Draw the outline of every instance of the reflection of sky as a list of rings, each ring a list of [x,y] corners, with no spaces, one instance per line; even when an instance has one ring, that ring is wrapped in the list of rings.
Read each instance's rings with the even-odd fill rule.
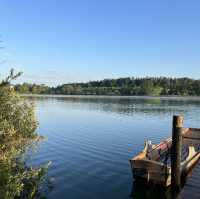
[[[116,97],[84,97],[69,96],[65,97],[60,97],[56,98],[52,97],[47,97],[48,101],[54,102],[58,105],[64,107],[62,106],[67,106],[68,109],[86,109],[91,111],[95,110],[113,113],[126,115],[130,116],[136,114],[134,113],[152,115],[156,116],[174,114],[183,114],[187,117],[194,113],[197,114],[196,111],[200,105],[200,101],[196,100],[179,100],[173,99],[175,100],[165,99],[137,98],[128,97],[124,98]],[[46,102],[46,98],[41,97],[39,101],[42,103],[42,99]]]
[[[148,127],[144,124],[149,123],[149,128],[153,128],[156,126],[162,128],[163,123],[165,122],[164,126],[168,126],[170,131],[172,115],[176,114],[180,114],[184,115],[185,121],[185,126],[192,126],[197,127],[199,123],[198,119],[200,115],[200,109],[199,107],[200,101],[188,100],[169,100],[137,98],[118,98],[90,97],[73,97],[45,98],[39,98],[38,103],[40,109],[41,105],[43,108],[53,106],[49,109],[53,108],[55,113],[59,113],[59,117],[63,116],[64,118],[67,111],[72,115],[82,115],[81,120],[88,119],[92,120],[91,115],[103,115],[103,121],[107,123],[104,118],[108,116],[112,116],[116,118],[121,118],[121,120],[136,122],[145,128]],[[99,121],[94,121],[93,126],[97,122]]]

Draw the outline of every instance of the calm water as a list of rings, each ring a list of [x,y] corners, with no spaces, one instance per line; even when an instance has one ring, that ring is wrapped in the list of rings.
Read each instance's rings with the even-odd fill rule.
[[[41,134],[49,138],[39,145],[37,153],[33,154],[30,163],[37,166],[45,163],[51,160],[52,164],[49,169],[48,176],[52,179],[53,189],[47,195],[47,199],[55,199],[66,198],[75,199],[79,198],[94,199],[98,199],[102,198],[106,199],[139,198],[164,198],[164,196],[152,195],[151,191],[132,182],[132,175],[129,164],[129,159],[143,149],[144,139],[150,139],[156,143],[171,135],[171,120],[173,114],[183,114],[185,118],[185,126],[196,127],[200,127],[200,102],[196,99],[173,99],[129,98],[124,98],[116,97],[111,98],[97,97],[67,97],[39,97],[35,98],[38,117],[40,124],[38,131]]]

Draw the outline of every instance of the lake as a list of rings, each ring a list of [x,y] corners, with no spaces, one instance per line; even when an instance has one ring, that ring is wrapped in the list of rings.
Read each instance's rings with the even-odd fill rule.
[[[160,198],[161,196],[133,183],[131,170],[129,163],[129,159],[143,149],[145,139],[150,139],[153,143],[157,143],[171,135],[172,121],[173,114],[183,114],[185,119],[185,127],[200,127],[200,102],[199,98],[161,98],[139,97],[107,97],[77,96],[51,96],[31,97],[36,103],[37,114],[40,125],[38,129],[38,133],[49,138],[38,145],[37,152],[33,153],[29,162],[32,165],[37,166],[42,165],[49,161],[53,161],[48,171],[48,177],[52,179],[52,189],[46,193],[48,199],[70,198],[71,199],[83,198],[90,199],[98,199],[102,198],[106,199],[139,198]],[[161,198],[166,198],[164,194]]]

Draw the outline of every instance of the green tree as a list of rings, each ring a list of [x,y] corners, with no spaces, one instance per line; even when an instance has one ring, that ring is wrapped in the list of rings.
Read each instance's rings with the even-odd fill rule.
[[[22,157],[23,154],[30,145],[34,143],[40,139],[36,132],[36,130],[38,123],[36,119],[34,109],[34,105],[30,103],[20,96],[15,90],[13,86],[11,86],[10,82],[22,74],[20,73],[15,74],[12,69],[8,77],[0,83],[0,150],[0,195],[1,199],[33,199],[37,197],[39,193],[39,189],[41,182],[44,178],[48,165],[40,168],[34,169],[27,166]]]

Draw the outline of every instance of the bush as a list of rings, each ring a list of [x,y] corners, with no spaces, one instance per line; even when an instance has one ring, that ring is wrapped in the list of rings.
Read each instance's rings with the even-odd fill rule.
[[[11,139],[26,138],[32,138],[36,136],[36,132],[35,131],[38,125],[38,123],[35,116],[34,109],[34,105],[31,103],[27,101],[19,95],[9,83],[10,82],[3,81],[0,85],[0,143],[5,142],[6,142]],[[9,80],[10,75],[12,80],[13,77],[11,75],[14,73],[12,71],[8,78],[5,79]]]
[[[10,81],[17,78],[21,73],[15,75],[13,70],[11,70],[10,74],[5,80],[0,83],[0,199],[27,199],[42,198],[40,192],[40,188],[42,184],[45,179],[45,175],[47,171],[49,164],[43,166],[35,169],[31,167],[26,165],[23,155],[27,148],[28,147],[40,140],[41,136],[37,136],[36,130],[38,123],[35,116],[34,109],[34,105],[20,96],[10,84]]]

